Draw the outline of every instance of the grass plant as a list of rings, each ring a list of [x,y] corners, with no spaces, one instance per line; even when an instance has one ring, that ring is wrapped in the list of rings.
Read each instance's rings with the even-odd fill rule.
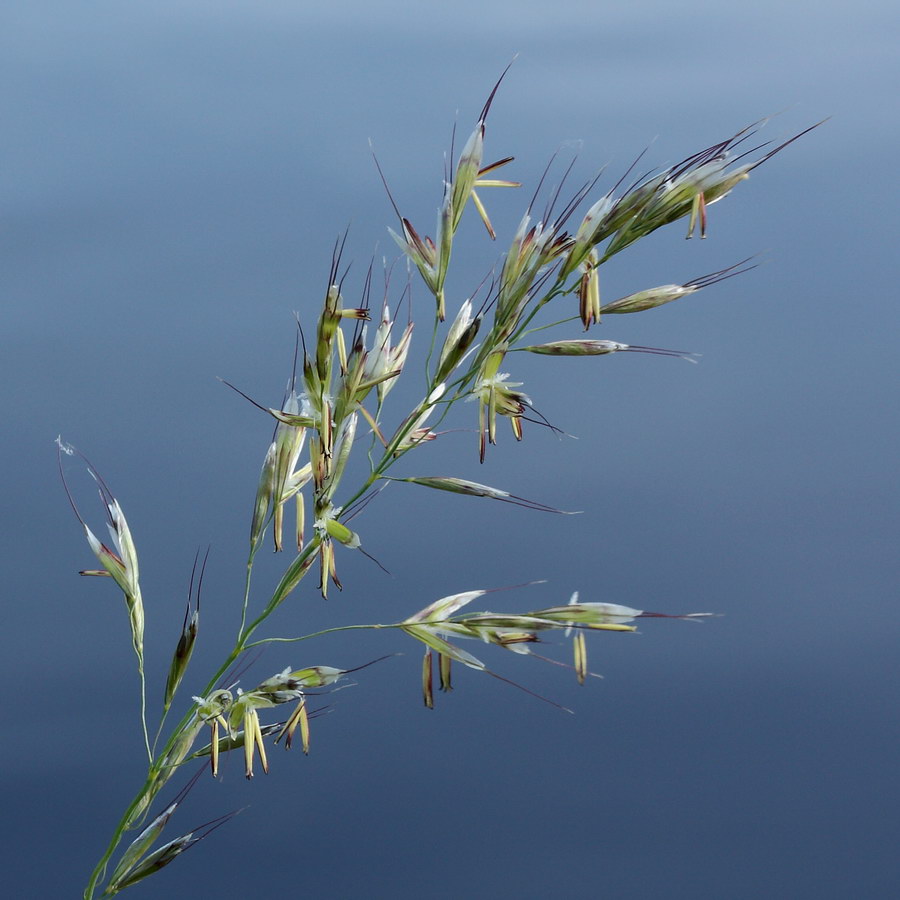
[[[314,581],[321,597],[343,587],[338,572],[342,555],[364,551],[365,531],[357,522],[370,500],[390,481],[522,506],[554,516],[564,512],[493,486],[449,475],[414,475],[425,446],[442,437],[441,425],[474,419],[478,438],[471,450],[483,462],[505,419],[515,440],[522,441],[526,423],[550,428],[515,377],[516,352],[558,356],[595,356],[636,352],[694,359],[692,354],[586,336],[606,316],[645,312],[752,269],[749,258],[679,284],[657,285],[604,302],[599,289],[604,263],[656,230],[682,220],[689,236],[706,237],[709,209],[799,135],[775,146],[756,143],[759,122],[660,171],[641,172],[641,157],[603,194],[599,177],[569,190],[566,170],[552,190],[553,164],[544,174],[494,269],[469,298],[453,297],[446,287],[457,232],[471,203],[493,241],[496,237],[484,197],[491,188],[520,186],[497,176],[513,158],[484,161],[487,120],[501,75],[458,155],[451,149],[433,238],[404,215],[388,191],[397,221],[390,233],[428,299],[414,301],[430,325],[430,341],[420,399],[397,414],[387,398],[404,375],[415,326],[397,320],[386,300],[372,316],[374,266],[369,267],[357,300],[348,304],[344,238],[334,246],[316,327],[298,330],[294,366],[283,402],[273,407],[248,399],[273,420],[273,437],[265,452],[251,511],[246,571],[237,629],[215,670],[199,678],[188,666],[201,633],[200,594],[206,560],[196,561],[180,635],[173,651],[160,710],[150,725],[144,680],[144,610],[137,551],[123,508],[93,466],[60,439],[60,471],[79,456],[98,485],[111,539],[99,539],[87,525],[67,486],[70,501],[101,568],[80,574],[110,577],[124,597],[140,682],[140,725],[147,758],[144,780],[123,813],[83,892],[86,899],[112,896],[158,872],[229,819],[232,813],[158,844],[198,776],[197,760],[216,777],[222,754],[240,753],[247,779],[269,769],[267,748],[280,741],[310,751],[310,697],[332,688],[354,670],[320,665],[271,672],[256,684],[236,682],[255,647],[299,643],[352,630],[392,629],[400,646],[413,640],[423,648],[422,698],[432,708],[437,687],[449,690],[454,663],[500,679],[480,658],[497,648],[533,658],[543,635],[556,631],[572,639],[574,677],[582,684],[588,679],[587,635],[635,631],[637,620],[652,618],[702,619],[709,613],[655,613],[611,603],[580,601],[578,594],[551,607],[515,612],[468,611],[490,591],[467,589],[431,602],[410,601],[410,614],[401,621],[338,626],[306,634],[269,634],[266,627],[273,613]],[[268,541],[291,556],[273,593],[261,599],[252,591],[254,560]],[[176,776],[186,782],[173,801],[155,813],[159,793]],[[356,484],[345,477],[352,454],[365,459],[365,476]],[[571,337],[541,340],[545,331],[567,324]],[[461,645],[467,638],[484,649],[472,653]],[[171,708],[181,709],[177,723],[167,720]]]

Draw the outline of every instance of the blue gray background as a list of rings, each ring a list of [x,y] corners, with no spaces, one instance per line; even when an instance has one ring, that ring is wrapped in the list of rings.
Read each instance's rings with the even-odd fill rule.
[[[499,652],[488,655],[496,670],[577,710],[571,717],[476,672],[457,672],[457,690],[430,713],[420,706],[418,649],[391,633],[353,635],[266,654],[247,678],[302,664],[356,665],[386,652],[407,651],[362,673],[314,725],[312,756],[273,754],[273,772],[247,785],[234,758],[218,784],[204,779],[173,824],[173,836],[232,808],[246,811],[132,896],[387,897],[889,897],[897,891],[897,324],[898,11],[888,0],[847,3],[562,3],[248,2],[6,2],[0,30],[3,473],[3,873],[11,897],[75,897],[140,778],[135,681],[123,607],[112,585],[76,577],[93,562],[58,481],[53,441],[59,432],[93,459],[123,505],[140,548],[152,697],[157,696],[180,621],[194,549],[212,543],[195,679],[216,665],[234,628],[252,494],[271,423],[214,379],[222,375],[266,403],[278,404],[290,364],[295,309],[309,323],[320,301],[333,240],[350,223],[349,254],[358,280],[372,254],[396,255],[384,228],[392,216],[366,144],[372,141],[403,211],[430,232],[452,123],[467,133],[497,73],[519,52],[489,119],[487,156],[516,155],[510,174],[531,186],[556,148],[578,148],[581,179],[610,164],[603,191],[648,143],[648,162],[664,166],[774,112],[763,136],[777,141],[829,115],[832,120],[770,162],[712,211],[710,239],[686,243],[678,224],[608,265],[604,296],[691,278],[758,252],[760,268],[660,311],[606,321],[596,336],[704,353],[700,366],[634,354],[591,360],[522,359],[518,372],[540,410],[578,441],[529,427],[520,446],[506,433],[479,468],[473,431],[456,431],[405,464],[407,473],[463,475],[584,514],[560,518],[394,485],[357,522],[366,544],[393,576],[346,552],[339,559],[345,592],[322,602],[308,582],[279,615],[278,630],[300,634],[330,624],[394,620],[449,592],[547,579],[543,585],[492,596],[489,607],[520,611],[581,596],[667,612],[713,610],[724,615],[702,626],[650,620],[637,635],[593,635],[591,667],[607,677],[580,689],[566,671]],[[451,288],[454,307],[494,263],[531,192],[486,193],[501,242],[489,247],[470,212]],[[276,581],[281,558],[260,562],[257,599]],[[76,465],[71,478],[94,525],[102,521]],[[416,284],[413,303],[424,327],[428,299]]]

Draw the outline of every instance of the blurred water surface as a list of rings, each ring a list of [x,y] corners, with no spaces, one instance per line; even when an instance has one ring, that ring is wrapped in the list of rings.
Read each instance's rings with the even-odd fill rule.
[[[2,331],[5,615],[4,870],[15,897],[75,897],[140,778],[135,682],[122,605],[111,586],[75,576],[93,563],[56,477],[53,440],[59,432],[90,456],[123,504],[141,551],[152,700],[176,638],[195,547],[212,543],[196,681],[217,664],[235,627],[251,501],[271,424],[214,379],[221,375],[272,406],[280,401],[293,349],[293,311],[310,322],[322,297],[333,241],[350,223],[351,298],[372,255],[393,258],[391,210],[370,158],[371,139],[402,211],[430,232],[452,125],[467,134],[497,74],[518,53],[488,121],[488,157],[517,156],[509,172],[525,189],[486,196],[501,238],[489,247],[474,216],[464,226],[451,292],[453,308],[496,262],[552,152],[577,153],[576,179],[609,165],[605,191],[647,146],[647,165],[666,165],[773,113],[762,135],[776,142],[829,115],[832,120],[759,170],[711,213],[711,238],[686,244],[679,224],[613,261],[602,285],[606,298],[716,270],[754,253],[765,263],[749,274],[652,313],[604,322],[598,337],[703,352],[700,366],[634,354],[590,360],[523,359],[518,374],[541,412],[578,441],[530,427],[521,446],[506,435],[479,468],[473,431],[454,432],[407,464],[408,473],[469,476],[584,515],[558,518],[394,484],[358,521],[366,545],[393,574],[343,553],[344,594],[322,602],[309,583],[278,616],[284,632],[404,616],[445,593],[547,579],[547,584],[491,597],[493,607],[518,611],[567,600],[569,593],[661,611],[715,610],[724,616],[702,626],[650,621],[638,636],[598,635],[590,642],[592,667],[607,677],[580,690],[567,672],[510,656],[490,659],[499,671],[577,710],[572,718],[509,687],[466,671],[433,713],[420,708],[418,650],[389,634],[342,637],[266,654],[249,676],[312,663],[352,666],[397,649],[407,654],[366,670],[315,725],[311,758],[275,753],[272,774],[247,785],[234,759],[219,784],[202,782],[171,835],[248,804],[240,817],[134,893],[134,897],[301,893],[337,897],[884,897],[897,892],[897,543],[896,288],[898,13],[891,2],[803,4],[628,3],[412,3],[7,2],[0,29]],[[426,341],[427,297],[414,284],[419,347]],[[257,597],[275,582],[281,560],[261,561]],[[391,395],[398,419],[413,393]],[[91,495],[72,467],[86,510]]]

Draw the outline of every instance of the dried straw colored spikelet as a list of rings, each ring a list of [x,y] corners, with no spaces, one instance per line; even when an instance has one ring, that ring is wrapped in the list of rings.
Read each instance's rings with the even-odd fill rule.
[[[320,314],[309,347],[300,332],[292,373],[281,405],[269,407],[244,397],[276,421],[265,452],[251,511],[248,574],[234,644],[158,747],[169,709],[179,697],[199,635],[200,595],[206,558],[192,576],[183,623],[168,670],[156,741],[150,742],[146,713],[143,646],[144,616],[136,546],[121,505],[86,459],[107,516],[111,544],[102,543],[85,523],[66,484],[71,505],[102,568],[81,574],[110,576],[124,596],[141,683],[141,719],[149,763],[146,779],[122,817],[83,894],[111,896],[160,870],[232,816],[227,815],[153,849],[197,777],[166,808],[147,823],[150,807],[164,786],[190,762],[202,759],[217,777],[221,755],[240,750],[247,778],[270,767],[265,744],[283,740],[289,749],[298,730],[304,754],[310,749],[310,700],[359,669],[320,665],[284,669],[246,690],[238,681],[253,661],[248,652],[263,645],[298,642],[353,629],[393,629],[423,644],[422,689],[425,706],[434,707],[434,655],[440,690],[451,691],[453,663],[508,681],[458,644],[466,638],[541,660],[534,647],[554,632],[573,637],[573,670],[580,685],[588,679],[587,634],[598,632],[634,633],[636,620],[662,617],[697,620],[710,614],[668,615],[605,602],[580,602],[576,592],[569,603],[522,613],[467,612],[463,609],[489,592],[475,589],[443,597],[398,623],[338,626],[309,634],[259,637],[258,632],[318,562],[320,594],[342,587],[337,568],[344,552],[363,550],[365,534],[349,524],[390,480],[560,515],[563,510],[452,474],[393,474],[394,467],[442,435],[436,429],[463,400],[477,404],[478,458],[498,439],[498,421],[508,419],[515,439],[523,439],[525,421],[548,423],[535,412],[530,395],[508,370],[517,351],[552,357],[606,356],[623,351],[694,359],[695,354],[578,336],[534,342],[533,334],[549,327],[537,317],[547,307],[583,333],[601,324],[603,314],[643,313],[752,269],[748,259],[687,282],[643,289],[603,304],[599,272],[606,261],[661,227],[687,218],[687,235],[707,235],[708,209],[795,138],[769,149],[744,150],[760,124],[748,127],[664,170],[628,182],[630,170],[602,197],[591,197],[599,177],[577,189],[560,209],[560,187],[537,219],[533,199],[518,224],[484,300],[476,302],[477,291],[461,301],[452,322],[443,325],[448,303],[446,284],[456,234],[470,199],[492,239],[497,235],[478,192],[482,188],[519,186],[493,176],[511,157],[484,165],[487,118],[502,77],[492,90],[444,185],[434,239],[416,229],[388,193],[400,227],[390,232],[433,300],[433,333],[421,399],[397,416],[386,413],[388,395],[406,370],[415,325],[391,314],[388,277],[377,325],[370,327],[371,266],[358,302],[345,302],[344,237],[334,247]],[[296,505],[295,552],[269,599],[250,602],[252,565],[270,527],[275,551],[284,551],[284,509],[291,500]],[[366,476],[348,488],[345,481],[354,452],[368,461]],[[293,706],[285,721],[263,722],[270,709]],[[131,830],[140,829],[109,872],[110,861]],[[59,462],[77,452],[59,440]]]

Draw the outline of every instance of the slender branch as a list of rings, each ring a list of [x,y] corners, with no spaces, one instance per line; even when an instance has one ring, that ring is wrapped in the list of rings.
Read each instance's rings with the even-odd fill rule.
[[[334,627],[297,637],[290,638],[278,637],[265,638],[246,644],[244,649],[248,650],[257,646],[276,643],[295,643],[330,634],[344,631],[357,630],[397,629],[403,626],[398,623],[392,624],[359,624]]]

